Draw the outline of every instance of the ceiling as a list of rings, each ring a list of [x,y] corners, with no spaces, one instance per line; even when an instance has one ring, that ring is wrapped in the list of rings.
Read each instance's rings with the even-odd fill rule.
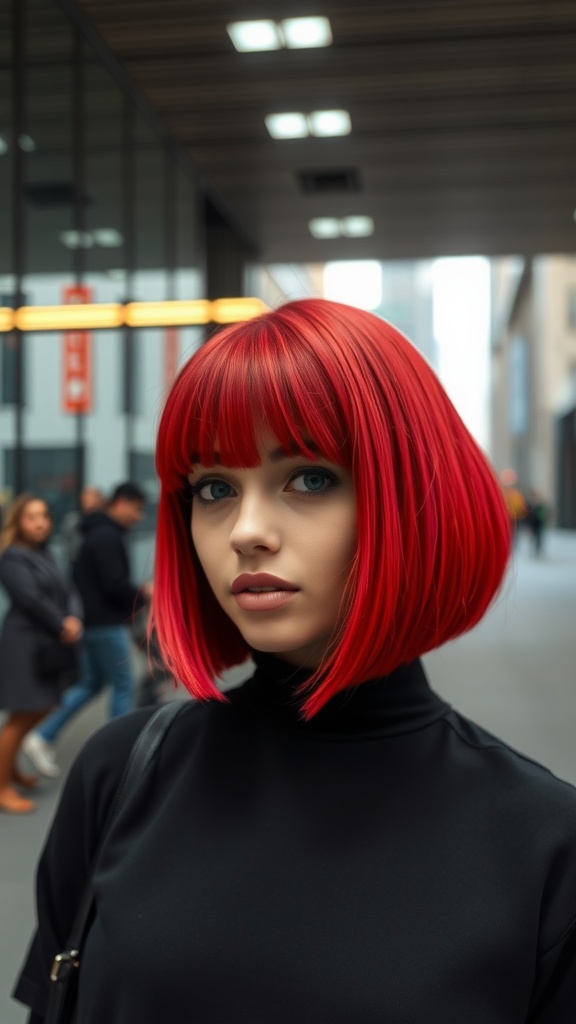
[[[81,9],[188,154],[220,203],[267,262],[312,262],[346,258],[412,259],[461,254],[501,255],[575,252],[576,235],[576,4],[573,0],[406,0],[347,3],[336,0],[288,0],[272,5],[256,0],[76,0]],[[252,53],[236,53],[225,29],[229,21],[252,18],[281,18],[322,13],[330,19],[334,42],[329,48]],[[281,141],[270,138],[263,119],[267,113],[342,108],[350,112],[353,132],[345,137]],[[315,216],[369,215],[376,225],[372,238],[316,241],[307,226]],[[357,188],[306,193],[298,181],[300,172],[354,172]]]

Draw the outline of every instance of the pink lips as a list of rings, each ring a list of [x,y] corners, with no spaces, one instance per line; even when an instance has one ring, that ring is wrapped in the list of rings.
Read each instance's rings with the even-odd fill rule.
[[[239,607],[246,611],[272,611],[281,607],[291,600],[298,591],[298,588],[284,580],[266,573],[249,574],[245,572],[235,579],[231,588],[232,593]],[[264,588],[274,588],[275,589],[256,592],[248,588]]]

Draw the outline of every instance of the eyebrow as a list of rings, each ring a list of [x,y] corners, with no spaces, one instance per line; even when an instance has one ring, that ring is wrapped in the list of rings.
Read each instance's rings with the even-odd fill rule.
[[[271,463],[277,463],[286,460],[293,459],[303,454],[301,449],[293,446],[288,453],[281,445],[271,451],[267,452],[267,457]],[[304,443],[307,449],[315,454],[320,454],[320,451],[317,445],[311,441],[305,441]]]
[[[266,453],[268,460],[274,464],[294,459],[303,454],[300,448],[293,446],[288,452],[281,446],[279,446]],[[317,455],[321,454],[319,447],[312,440],[303,442],[309,451]],[[194,451],[191,456],[191,465],[200,464],[200,454]],[[214,451],[214,461],[216,465],[221,465],[220,452]]]

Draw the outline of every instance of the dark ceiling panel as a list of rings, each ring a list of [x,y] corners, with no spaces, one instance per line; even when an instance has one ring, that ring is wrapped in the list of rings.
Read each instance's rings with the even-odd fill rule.
[[[571,0],[443,0],[398,0],[394,2],[291,2],[273,7],[275,18],[321,13],[329,16],[335,41],[328,49],[252,54],[237,54],[228,37],[225,24],[239,17],[238,4],[230,0],[76,0],[80,8],[183,147],[211,189],[268,261],[309,261],[351,257],[414,258],[437,255],[574,252],[576,235],[576,4]],[[350,112],[353,130],[347,138],[274,141],[263,124],[266,112],[342,107]],[[317,241],[307,229],[311,216],[372,215],[376,226],[374,237],[362,240]],[[299,186],[299,173],[336,174],[352,168],[362,186],[357,190],[307,193]],[[252,0],[249,16],[270,17],[270,3]]]

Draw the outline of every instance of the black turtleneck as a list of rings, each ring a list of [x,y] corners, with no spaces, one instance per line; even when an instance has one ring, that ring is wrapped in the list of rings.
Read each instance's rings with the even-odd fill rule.
[[[336,694],[312,719],[305,721],[300,710],[308,691],[305,687],[311,673],[294,668],[272,655],[254,652],[255,673],[238,693],[254,710],[268,718],[281,728],[296,731],[303,736],[321,737],[335,741],[346,740],[369,740],[411,732],[423,728],[447,713],[448,707],[430,688],[421,665],[418,661],[400,668],[389,677],[371,680]]]
[[[573,789],[458,714],[431,691],[419,662],[336,695],[310,722],[301,718],[299,689],[308,677],[272,656],[257,654],[255,676],[229,694],[227,703],[191,704],[171,727],[150,775],[112,835],[96,879],[97,911],[82,961],[78,1022],[91,1024],[395,1024],[572,1024],[576,1002],[576,793]],[[17,997],[34,1008],[33,1022],[42,1020],[52,956],[63,946],[101,827],[132,742],[150,712],[144,710],[109,723],[90,740],[72,770],[39,868],[38,897],[40,927],[17,986]]]

